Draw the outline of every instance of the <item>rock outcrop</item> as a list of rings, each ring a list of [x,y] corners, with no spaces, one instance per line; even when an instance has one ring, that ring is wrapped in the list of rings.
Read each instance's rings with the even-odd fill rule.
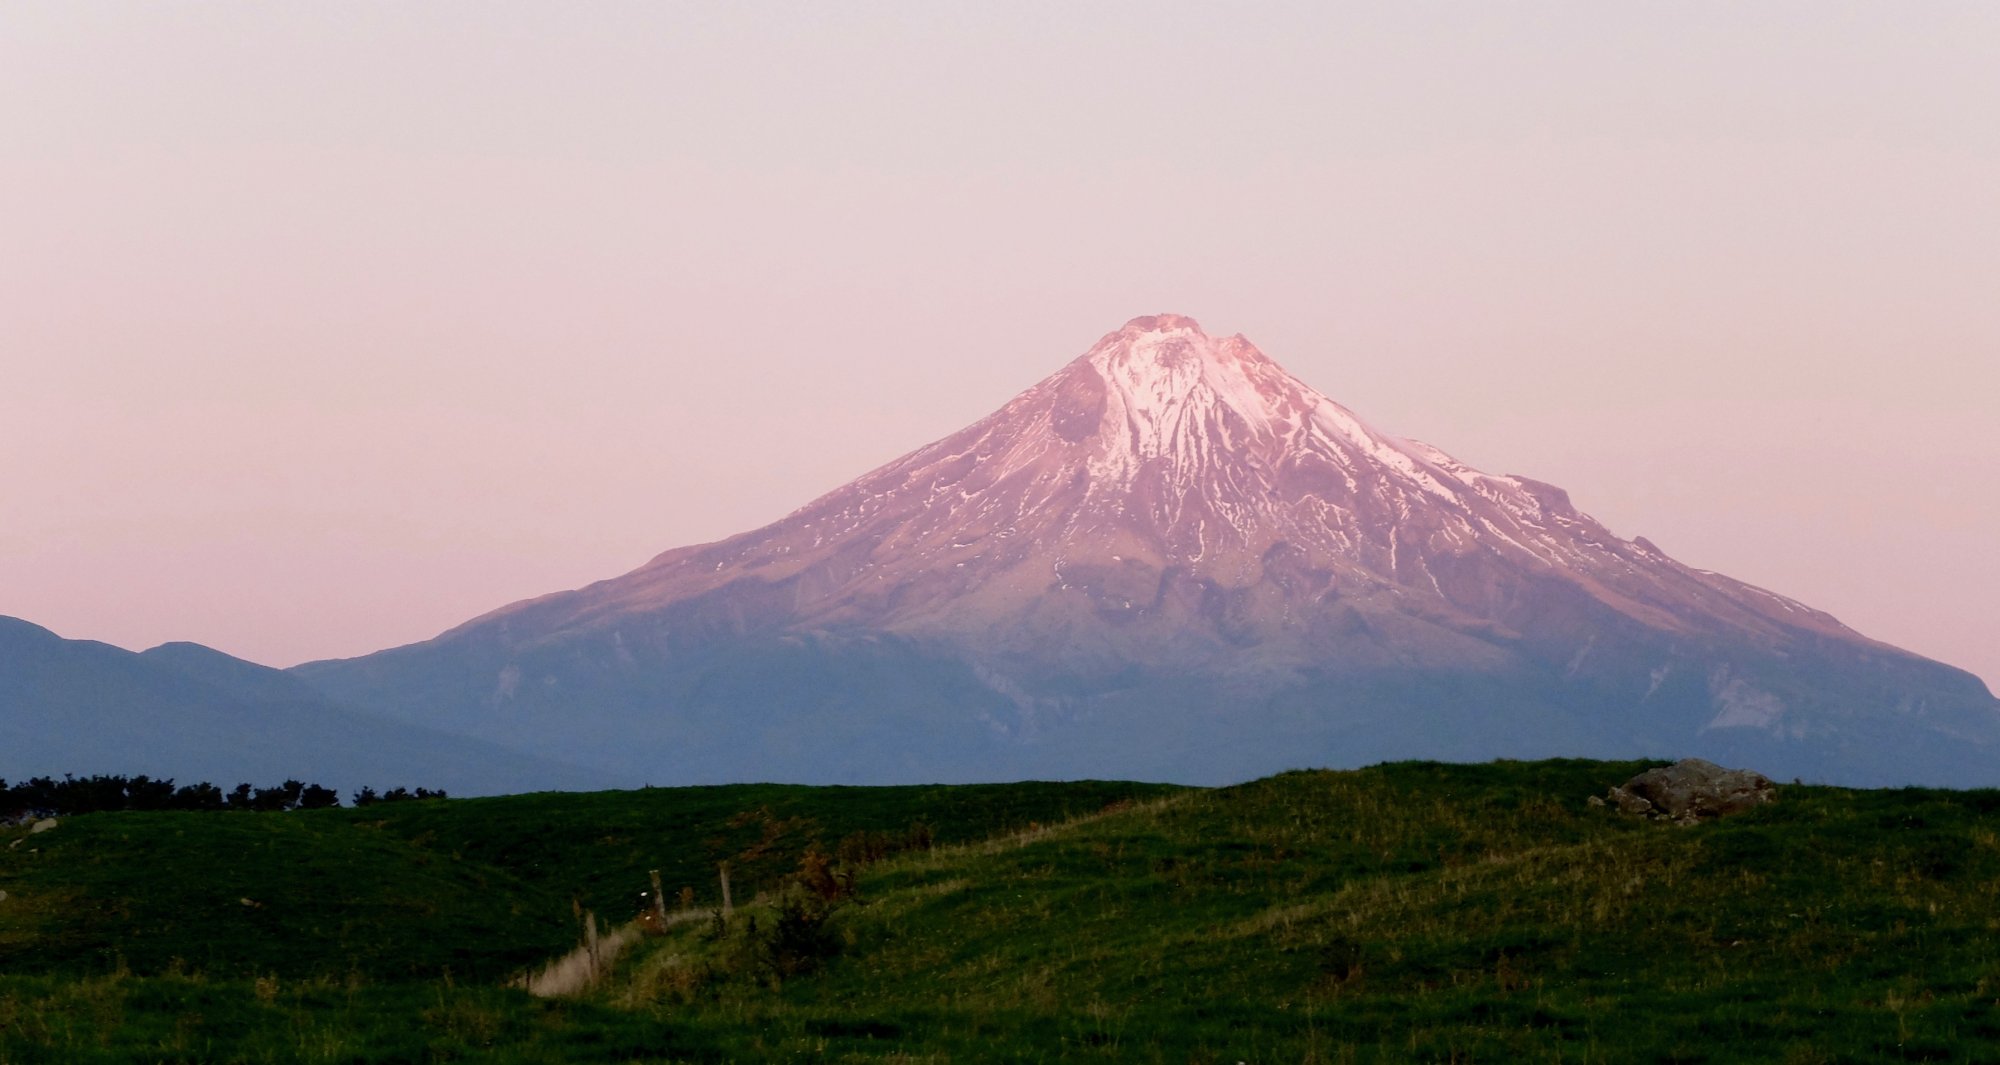
[[[1611,789],[1603,801],[1625,813],[1686,824],[1732,815],[1776,800],[1776,787],[1770,779],[1754,771],[1729,769],[1704,760],[1689,758],[1668,766],[1648,770]]]

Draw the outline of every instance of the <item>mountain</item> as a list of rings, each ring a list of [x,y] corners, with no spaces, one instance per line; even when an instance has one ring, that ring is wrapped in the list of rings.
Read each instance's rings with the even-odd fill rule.
[[[196,644],[172,643],[138,654],[102,643],[66,639],[18,618],[0,617],[0,779],[19,780],[36,775],[111,773],[173,778],[184,784],[207,780],[226,788],[243,781],[268,786],[292,777],[345,790],[364,785],[441,787],[454,793],[477,794],[545,788],[604,787],[605,776],[490,744],[335,706],[303,680]]]
[[[1097,775],[1215,782],[1306,764],[1352,765],[1390,757],[1694,755],[1840,783],[2000,783],[2000,707],[1978,678],[1864,637],[1824,613],[1756,587],[1677,563],[1645,539],[1623,540],[1574,507],[1563,490],[1528,478],[1482,474],[1429,445],[1384,434],[1298,380],[1240,336],[1213,339],[1185,316],[1139,317],[990,416],[817,499],[777,523],[717,543],[672,550],[619,578],[501,608],[427,642],[296,671],[333,697],[411,720],[673,782],[766,779],[874,782]]]

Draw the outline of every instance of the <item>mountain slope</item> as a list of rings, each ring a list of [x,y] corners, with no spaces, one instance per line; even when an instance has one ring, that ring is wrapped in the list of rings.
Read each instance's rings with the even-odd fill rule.
[[[1575,508],[1561,489],[1528,479],[1485,475],[1426,445],[1385,435],[1290,375],[1241,337],[1210,338],[1190,318],[1140,317],[986,419],[866,475],[770,526],[713,544],[670,551],[624,577],[499,609],[424,644],[298,671],[337,697],[431,724],[677,779],[986,779],[1023,773],[1233,779],[1305,762],[1352,764],[1381,757],[1697,753],[1756,761],[1772,771],[1861,783],[1994,781],[2000,712],[1977,678],[1868,639],[1802,603],[1673,561],[1644,539],[1624,541]]]
[[[35,775],[114,773],[172,777],[185,784],[207,779],[226,788],[243,781],[267,786],[292,777],[346,789],[366,784],[440,787],[463,794],[590,786],[606,777],[494,745],[338,707],[298,678],[193,644],[169,644],[138,655],[100,642],[69,640],[20,619],[0,617],[0,778],[18,780]]]

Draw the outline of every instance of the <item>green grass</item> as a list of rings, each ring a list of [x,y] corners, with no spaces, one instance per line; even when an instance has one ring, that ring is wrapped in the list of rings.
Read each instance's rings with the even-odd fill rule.
[[[1343,773],[1299,772],[1216,791],[1117,785],[1022,785],[996,789],[667,789],[588,796],[530,796],[307,815],[98,815],[33,838],[42,854],[0,850],[0,1001],[0,1062],[25,1061],[1443,1061],[1692,1062],[2000,1061],[2000,793],[1783,787],[1776,806],[1692,828],[1647,823],[1584,803],[1644,764],[1557,761],[1466,766],[1408,763]],[[522,965],[574,943],[571,897],[621,917],[650,867],[706,890],[717,853],[742,854],[769,831],[771,855],[746,867],[770,885],[807,845],[862,831],[900,833],[923,819],[945,845],[868,866],[856,897],[833,906],[809,966],[774,964],[775,898],[742,907],[726,932],[702,921],[641,942],[602,986],[574,1000],[545,1002],[497,985]],[[271,929],[315,941],[254,947],[248,930],[279,919],[228,896],[257,886],[304,891],[324,870],[374,871],[379,886],[314,917],[293,913]],[[165,898],[230,910],[227,934],[182,920],[147,938],[135,922],[172,906],[106,901],[147,881]],[[231,852],[270,856],[241,886],[187,887],[197,865]],[[258,964],[207,960],[240,949]]]
[[[493,983],[574,943],[573,901],[613,922],[633,917],[651,869],[660,869],[669,894],[692,887],[701,906],[717,904],[716,862],[733,857],[735,888],[746,898],[777,879],[812,841],[830,847],[856,831],[902,836],[920,821],[944,844],[1039,821],[1056,821],[1115,802],[1172,791],[1157,785],[1080,782],[941,787],[831,788],[753,785],[451,800],[284,813],[106,813],[65,819],[60,828],[0,852],[0,972],[87,974],[195,971],[210,975],[403,979],[444,976]],[[743,852],[774,831],[764,859],[742,860]]]
[[[377,984],[360,981],[218,981],[178,975],[142,977],[115,975],[80,978],[0,977],[0,1063],[125,1063],[382,1063],[471,1060],[505,1062],[621,1062],[639,1060],[715,1060],[719,1053],[693,1033],[657,1018],[586,1002],[543,1002],[516,991],[441,982]]]

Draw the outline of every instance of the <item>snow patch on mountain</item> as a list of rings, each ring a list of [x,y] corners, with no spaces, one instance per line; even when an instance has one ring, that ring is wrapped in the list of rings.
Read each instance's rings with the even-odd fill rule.
[[[1718,711],[1701,731],[1738,728],[1763,730],[1778,736],[1785,733],[1784,720],[1786,705],[1778,696],[1757,687],[1724,666],[1713,671],[1710,679],[1711,693]]]

